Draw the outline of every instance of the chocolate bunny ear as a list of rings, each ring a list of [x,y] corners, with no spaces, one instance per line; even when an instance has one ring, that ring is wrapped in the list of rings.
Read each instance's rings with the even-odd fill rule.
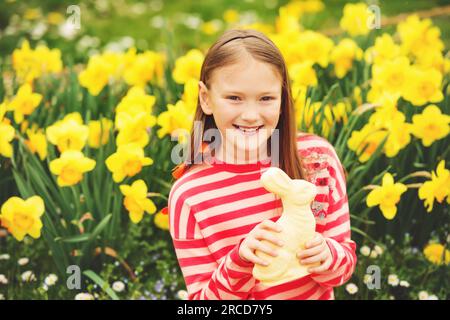
[[[288,175],[282,170],[275,167],[271,167],[263,173],[261,177],[261,181],[263,185],[268,191],[281,195],[286,194],[291,189],[291,185],[292,181]]]

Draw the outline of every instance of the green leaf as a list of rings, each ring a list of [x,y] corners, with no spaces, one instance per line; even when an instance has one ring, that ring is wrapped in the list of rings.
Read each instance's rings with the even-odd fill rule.
[[[81,234],[69,237],[61,238],[63,237],[58,237],[53,240],[57,241],[60,241],[68,243],[77,243],[86,241],[90,239],[91,238],[91,234],[87,233],[83,233],[85,234]]]
[[[93,271],[91,270],[87,270],[82,273],[85,275],[95,282],[95,283],[101,287],[103,291],[104,291],[114,300],[120,300],[118,296],[116,294],[111,288],[108,283],[107,283],[98,275]]]
[[[110,220],[112,216],[112,214],[110,213],[97,225],[93,231],[90,237],[91,240],[95,239],[105,227],[106,227]]]

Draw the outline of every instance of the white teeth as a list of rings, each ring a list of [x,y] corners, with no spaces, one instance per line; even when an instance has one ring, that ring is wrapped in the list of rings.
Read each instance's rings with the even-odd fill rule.
[[[253,132],[257,131],[258,127],[257,127],[250,129],[239,127],[239,129],[245,132]]]

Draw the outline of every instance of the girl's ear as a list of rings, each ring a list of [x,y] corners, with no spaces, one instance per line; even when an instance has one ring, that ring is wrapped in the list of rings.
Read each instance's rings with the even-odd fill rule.
[[[205,114],[210,115],[212,114],[212,110],[209,99],[209,94],[208,89],[205,84],[201,81],[199,81],[199,97],[200,105],[202,109]]]

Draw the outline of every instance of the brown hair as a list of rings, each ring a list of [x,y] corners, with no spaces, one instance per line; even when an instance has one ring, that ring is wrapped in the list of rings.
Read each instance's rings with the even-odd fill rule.
[[[246,50],[253,58],[259,61],[271,64],[279,73],[282,79],[281,115],[276,128],[279,130],[280,145],[279,158],[279,167],[292,179],[306,179],[306,173],[298,153],[297,144],[297,134],[295,118],[295,113],[291,90],[289,77],[284,59],[280,51],[272,41],[261,32],[254,30],[234,30],[225,31],[220,38],[211,46],[206,55],[201,69],[200,80],[209,88],[209,83],[213,70],[235,63],[241,57],[242,50]],[[202,158],[202,151],[205,147],[204,136],[204,132],[211,128],[217,128],[212,115],[207,115],[203,112],[198,98],[194,121],[200,121],[202,125],[199,131],[194,133],[195,129],[193,125],[190,136],[191,141],[187,159],[182,163],[173,169],[172,175],[177,178],[191,166]],[[268,145],[267,150],[270,150],[271,137],[267,141]],[[194,150],[195,146],[201,146],[201,150]]]

